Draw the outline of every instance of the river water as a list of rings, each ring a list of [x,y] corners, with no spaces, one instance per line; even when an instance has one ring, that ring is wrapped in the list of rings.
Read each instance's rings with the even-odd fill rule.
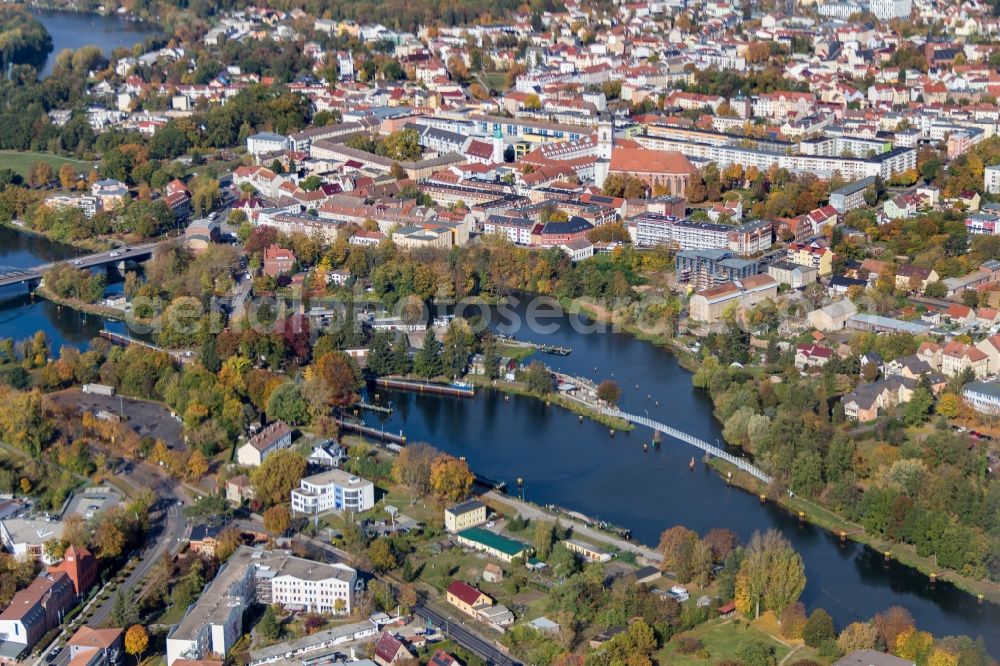
[[[897,604],[910,609],[921,628],[940,636],[959,634],[984,637],[992,655],[1000,655],[1000,606],[984,603],[944,582],[931,586],[926,577],[907,567],[884,561],[881,554],[852,542],[844,543],[824,530],[804,524],[771,504],[761,505],[756,497],[731,487],[701,463],[701,451],[666,437],[661,446],[644,453],[641,444],[650,442],[651,433],[641,428],[611,437],[606,427],[533,399],[482,391],[472,400],[382,391],[381,400],[391,400],[395,409],[391,416],[365,413],[366,423],[390,431],[403,431],[410,442],[425,441],[454,455],[465,456],[472,468],[490,478],[507,481],[512,490],[518,477],[523,477],[525,498],[541,504],[554,503],[631,529],[635,539],[654,546],[662,530],[679,523],[703,533],[716,526],[734,529],[745,541],[755,530],[780,529],[804,558],[808,583],[802,598],[808,608],[826,608],[840,627]],[[692,387],[690,375],[669,352],[629,335],[606,330],[580,334],[564,315],[545,320],[555,328],[546,334],[500,321],[495,328],[523,339],[573,348],[568,357],[540,356],[553,368],[598,381],[613,377],[623,388],[622,409],[645,415],[711,442],[722,439],[707,394]],[[43,329],[56,349],[64,343],[82,348],[106,324],[98,317],[82,315],[39,299],[19,296],[0,302],[0,336],[24,339]],[[72,249],[0,228],[0,266],[27,266],[71,255]],[[694,472],[687,467],[692,455],[699,461]],[[108,322],[108,327],[122,332],[122,323]],[[514,310],[523,321],[524,307]]]
[[[144,41],[148,37],[162,36],[163,32],[158,26],[141,22],[130,21],[115,15],[107,16],[96,14],[36,9],[30,9],[31,13],[43,24],[52,37],[53,49],[40,73],[42,77],[49,75],[53,69],[56,57],[64,49],[68,48],[74,50],[90,45],[97,45],[108,57],[115,48],[122,47],[131,49],[134,44]]]

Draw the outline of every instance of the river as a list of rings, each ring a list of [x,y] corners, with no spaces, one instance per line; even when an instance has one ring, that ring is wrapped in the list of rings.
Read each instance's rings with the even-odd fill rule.
[[[61,51],[68,48],[74,50],[90,45],[97,45],[109,58],[113,49],[122,47],[131,49],[134,44],[144,41],[148,37],[163,36],[161,27],[142,22],[130,21],[115,15],[107,16],[98,14],[36,9],[32,8],[31,12],[45,27],[51,36],[54,47],[45,64],[40,76],[44,77],[50,74],[54,66],[56,58]]]
[[[756,497],[730,486],[700,463],[690,472],[689,458],[702,459],[698,450],[665,437],[662,445],[644,454],[641,443],[650,441],[651,433],[640,428],[610,438],[608,429],[589,420],[580,423],[576,415],[533,399],[482,391],[473,399],[431,397],[382,390],[382,400],[391,400],[396,410],[388,417],[366,412],[364,419],[371,425],[405,433],[409,441],[425,441],[451,454],[465,456],[472,468],[488,477],[506,481],[512,490],[517,477],[523,477],[525,498],[540,504],[553,503],[632,529],[635,539],[654,546],[662,530],[679,523],[703,533],[714,527],[731,528],[747,540],[755,530],[780,529],[804,558],[808,583],[802,598],[809,608],[826,608],[840,627],[897,604],[910,609],[921,628],[940,636],[959,634],[983,636],[992,655],[1000,655],[1000,605],[984,604],[944,581],[932,587],[925,576],[907,567],[883,560],[882,554],[852,542],[844,543],[824,530],[805,524],[771,504],[761,505]],[[711,442],[722,438],[707,394],[692,387],[690,375],[668,351],[625,334],[604,330],[584,334],[576,331],[564,315],[546,320],[556,329],[544,334],[499,322],[497,329],[524,339],[571,347],[570,357],[541,356],[553,368],[599,380],[612,377],[623,387],[622,409],[643,414]],[[62,343],[82,347],[102,326],[101,320],[23,296],[0,305],[0,336],[24,339],[39,329],[49,335],[56,350]],[[71,250],[7,230],[0,230],[0,265],[27,266],[67,255]],[[514,310],[523,319],[524,307]]]

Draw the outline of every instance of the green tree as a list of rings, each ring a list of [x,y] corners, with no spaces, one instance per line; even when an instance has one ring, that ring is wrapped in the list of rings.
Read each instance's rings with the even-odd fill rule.
[[[394,569],[398,564],[396,554],[389,540],[382,538],[373,540],[368,549],[368,556],[374,568],[377,572],[382,573]]]
[[[539,361],[533,361],[524,372],[523,379],[529,391],[542,396],[546,395],[552,392],[554,385],[552,376],[548,369]]]
[[[306,402],[302,395],[300,386],[297,382],[288,381],[274,389],[268,399],[266,411],[269,419],[274,420],[279,419],[293,425],[305,424],[309,419],[309,410]]]
[[[134,591],[130,588],[119,588],[115,595],[110,615],[110,619],[113,626],[121,627],[126,626],[131,626],[137,623],[139,618],[138,608],[134,599]]]
[[[737,650],[736,657],[743,666],[773,666],[777,663],[773,646],[769,645],[762,640],[750,638],[742,641]]]
[[[280,639],[283,633],[283,628],[277,618],[273,604],[268,604],[256,628],[258,633],[271,640],[276,640]]]
[[[740,574],[737,579],[737,596],[744,595],[756,617],[763,611],[771,610],[777,613],[797,600],[805,586],[806,580],[802,559],[787,540],[776,530],[770,530],[765,533],[755,532],[747,548],[740,567]]]
[[[432,329],[428,329],[422,346],[413,359],[413,369],[415,374],[422,377],[429,378],[441,375],[443,371],[443,365],[440,356],[440,345]]]
[[[393,373],[393,361],[391,345],[391,334],[385,330],[377,330],[374,334],[369,346],[367,358],[367,369],[376,376],[381,376]]]
[[[813,611],[803,628],[802,636],[806,645],[810,647],[820,647],[824,642],[836,639],[836,634],[834,624],[831,616],[824,609],[820,608]]]
[[[454,378],[464,375],[466,370],[471,351],[472,337],[464,320],[456,319],[452,320],[445,334],[441,356],[442,365],[446,374]]]
[[[539,521],[535,523],[533,539],[533,545],[539,558],[544,560],[548,558],[555,542],[555,532],[551,523]]]

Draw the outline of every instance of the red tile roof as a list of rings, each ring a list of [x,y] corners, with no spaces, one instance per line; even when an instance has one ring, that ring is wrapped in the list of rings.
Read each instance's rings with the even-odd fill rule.
[[[481,591],[462,581],[454,580],[447,589],[447,592],[470,606],[476,603],[482,595]]]

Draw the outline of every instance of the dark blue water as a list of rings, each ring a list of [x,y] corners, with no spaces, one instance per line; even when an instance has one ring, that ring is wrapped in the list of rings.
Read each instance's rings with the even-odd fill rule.
[[[679,523],[703,533],[714,527],[727,527],[748,539],[755,530],[780,529],[804,558],[808,582],[802,599],[809,608],[824,607],[840,626],[867,618],[893,605],[906,606],[922,628],[939,635],[965,634],[984,637],[993,655],[1000,655],[1000,607],[991,604],[979,605],[975,598],[943,582],[932,587],[925,576],[905,566],[885,562],[882,554],[854,543],[843,544],[829,532],[806,524],[771,504],[762,506],[757,497],[731,487],[700,463],[702,452],[678,441],[665,438],[661,447],[644,452],[641,444],[651,442],[651,432],[640,428],[611,437],[607,428],[589,420],[581,423],[576,415],[537,400],[483,391],[474,399],[444,398],[380,391],[397,409],[388,417],[369,412],[364,417],[369,424],[404,433],[410,442],[425,441],[454,455],[465,456],[473,470],[493,479],[506,481],[513,490],[517,476],[523,478],[526,499],[542,504],[553,503],[632,529],[636,540],[655,546],[662,531]],[[711,442],[722,439],[707,393],[692,387],[690,375],[669,352],[631,336],[608,331],[583,334],[574,331],[567,319],[559,317],[557,331],[543,334],[502,325],[497,328],[521,339],[573,347],[569,357],[538,356],[553,368],[596,380],[615,379],[623,389],[622,409],[645,415]],[[688,465],[693,455],[700,462],[692,473]]]
[[[98,46],[109,58],[113,49],[121,47],[131,49],[134,44],[142,42],[148,37],[162,36],[163,32],[160,28],[151,24],[129,21],[116,15],[104,16],[96,14],[30,9],[31,13],[43,24],[52,37],[54,47],[46,62],[40,75],[44,77],[51,73],[57,56],[64,49],[76,50],[84,46],[93,45]]]
[[[120,322],[106,322],[101,318],[68,308],[63,308],[41,298],[31,298],[24,286],[0,287],[0,337],[11,337],[17,341],[31,337],[38,330],[44,331],[50,342],[50,348],[57,352],[64,344],[82,349],[105,327],[124,333],[124,324]],[[6,267],[23,268],[77,256],[79,252],[72,247],[51,242],[43,238],[17,232],[7,227],[0,227],[0,271]],[[121,293],[122,282],[109,284],[106,294]]]
[[[693,473],[687,466],[692,456],[700,461],[701,451],[666,438],[660,448],[643,453],[642,444],[650,441],[651,433],[640,429],[610,437],[607,428],[536,400],[481,390],[474,399],[446,398],[381,391],[383,400],[392,400],[396,411],[388,417],[366,412],[364,419],[371,425],[405,433],[411,442],[425,441],[449,453],[465,456],[477,473],[515,485],[516,477],[523,477],[526,499],[542,504],[553,503],[632,529],[637,540],[655,546],[661,531],[680,523],[704,533],[715,526],[733,529],[746,540],[755,530],[780,529],[804,558],[808,583],[802,598],[809,608],[825,607],[841,627],[897,604],[910,609],[921,628],[940,636],[958,634],[983,636],[992,654],[1000,656],[1000,606],[977,603],[976,599],[943,582],[931,587],[926,577],[906,567],[884,562],[881,554],[853,543],[842,544],[835,536],[799,521],[771,504],[761,505],[756,497],[726,485],[722,479],[699,463]],[[712,442],[722,438],[707,394],[692,387],[690,375],[669,352],[625,334],[604,330],[580,334],[563,315],[548,319],[555,329],[544,333],[494,320],[495,328],[523,339],[571,347],[574,353],[567,357],[540,356],[548,365],[572,374],[618,381],[623,390],[622,409],[650,417]],[[43,329],[57,350],[62,343],[82,347],[101,329],[102,321],[39,300],[33,304],[24,297],[0,303],[0,336],[21,339]],[[0,229],[0,265],[27,266],[70,255],[71,250]],[[523,321],[525,312],[522,308],[515,311]],[[123,323],[108,326],[123,330]]]

